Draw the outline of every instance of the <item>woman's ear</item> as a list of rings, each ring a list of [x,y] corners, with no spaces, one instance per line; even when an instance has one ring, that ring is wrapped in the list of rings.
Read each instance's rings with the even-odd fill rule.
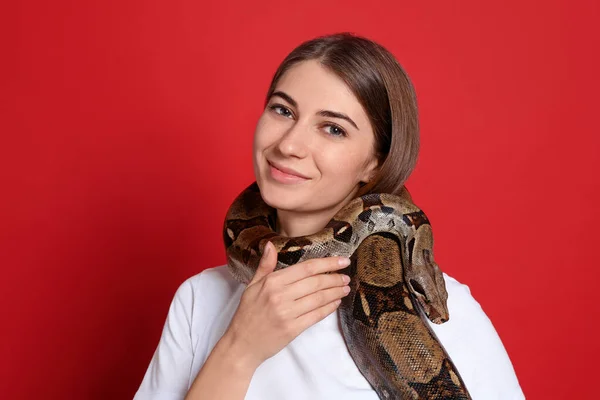
[[[367,164],[363,171],[360,181],[361,186],[363,186],[367,183],[374,178],[377,173],[378,169],[378,161],[374,156]]]

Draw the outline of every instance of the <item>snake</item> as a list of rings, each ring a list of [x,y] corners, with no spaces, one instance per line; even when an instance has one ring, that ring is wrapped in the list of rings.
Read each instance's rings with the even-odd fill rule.
[[[252,280],[266,245],[270,240],[277,252],[276,271],[313,258],[342,256],[350,258],[351,264],[341,271],[351,277],[349,294],[343,298],[337,310],[341,323],[341,331],[348,350],[359,371],[367,380],[380,399],[472,399],[456,367],[426,320],[441,324],[449,320],[446,288],[442,272],[433,257],[433,236],[430,222],[424,212],[415,205],[407,188],[403,186],[399,194],[369,193],[353,198],[339,210],[321,231],[309,235],[293,237],[282,236],[275,231],[277,210],[263,202],[256,180],[240,192],[228,209],[223,226],[223,233],[228,269],[236,281],[247,284]]]

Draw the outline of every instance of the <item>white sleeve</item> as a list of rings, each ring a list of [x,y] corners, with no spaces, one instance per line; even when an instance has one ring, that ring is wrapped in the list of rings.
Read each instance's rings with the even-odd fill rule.
[[[492,323],[476,300],[472,296],[469,287],[444,274],[448,293],[448,305],[450,320],[443,324],[437,325],[430,322],[432,328],[454,363],[468,390],[474,400],[521,400],[525,398],[508,355]]]
[[[191,280],[189,278],[178,288],[171,304],[159,343],[141,384],[133,400],[179,400],[184,398],[188,390],[193,358],[193,350],[191,330],[193,306],[194,302],[194,293]]]

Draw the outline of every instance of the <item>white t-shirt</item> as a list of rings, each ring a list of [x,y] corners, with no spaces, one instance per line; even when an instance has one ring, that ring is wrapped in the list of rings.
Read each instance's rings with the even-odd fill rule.
[[[207,269],[185,281],[178,289],[173,299],[159,343],[134,400],[168,400],[183,399],[211,351],[227,328],[239,304],[241,296],[246,286],[234,280],[225,265]],[[378,396],[360,372],[347,349],[339,325],[338,314],[335,312],[303,332],[278,353],[261,364],[253,376],[245,400],[316,400],[321,399],[378,400]],[[524,398],[512,365],[502,343],[491,322],[471,294],[467,286],[444,274],[448,295],[449,321],[441,325],[429,323],[456,366],[474,400],[519,400]]]

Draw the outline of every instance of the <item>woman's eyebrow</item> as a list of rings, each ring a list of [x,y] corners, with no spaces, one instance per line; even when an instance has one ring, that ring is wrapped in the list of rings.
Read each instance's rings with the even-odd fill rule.
[[[357,125],[350,117],[345,114],[338,112],[327,110],[319,110],[317,114],[324,117],[343,119],[349,122],[355,129],[359,130]],[[272,93],[271,97],[277,96],[282,98],[294,107],[297,108],[297,102],[290,96],[284,92],[280,91],[276,91]]]
[[[297,108],[297,102],[290,96],[284,92],[280,91],[276,91],[272,93],[271,97],[277,96],[282,98],[289,103],[294,107]]]
[[[328,110],[320,110],[317,114],[324,117],[335,118],[343,119],[349,122],[355,129],[359,130],[358,126],[355,123],[351,118],[346,115],[342,113],[337,112]]]

